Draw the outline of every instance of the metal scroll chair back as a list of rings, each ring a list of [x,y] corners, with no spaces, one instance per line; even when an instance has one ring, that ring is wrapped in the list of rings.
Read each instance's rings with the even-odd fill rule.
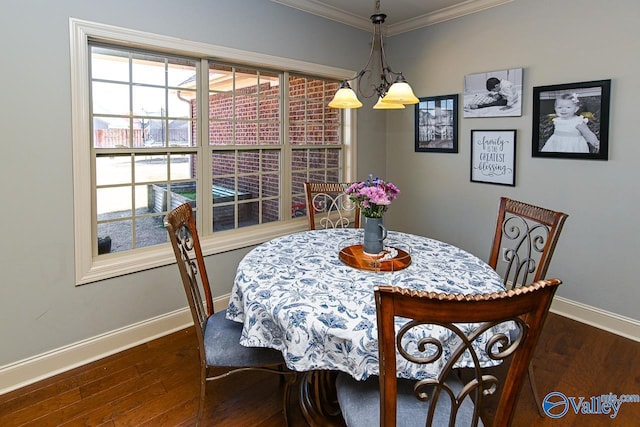
[[[360,227],[360,207],[347,196],[344,192],[350,184],[346,183],[324,182],[306,182],[305,187],[307,211],[307,215],[310,230],[318,229]]]
[[[500,202],[500,206],[491,254],[488,264],[502,276],[504,283],[507,288],[517,287],[530,282],[544,279],[561,232],[568,215],[540,207],[502,197]]]
[[[219,379],[235,373],[252,370],[260,370],[272,372],[281,375],[289,375],[290,371],[283,371],[284,361],[280,352],[272,349],[243,347],[239,343],[242,331],[242,324],[225,319],[226,310],[215,312],[213,303],[211,290],[191,206],[186,202],[168,213],[165,219],[165,224],[174,252],[194,323],[198,346],[200,365],[200,396],[197,421],[198,425],[203,416],[207,381]],[[289,382],[287,382],[284,392],[286,397],[289,390]],[[284,415],[286,421],[286,405]]]
[[[208,317],[214,314],[214,309],[211,291],[200,244],[192,209],[190,204],[186,203],[177,207],[165,217],[165,226],[168,231],[187,298],[196,329],[199,343],[203,340],[203,331]],[[200,348],[201,354],[205,348]]]
[[[483,295],[451,295],[409,290],[390,286],[381,286],[374,288],[377,315],[380,374],[379,380],[356,381],[349,376],[340,374],[337,381],[338,399],[348,427],[378,425],[386,427],[397,426],[473,426],[484,425],[481,416],[487,406],[487,398],[494,393],[499,397],[492,426],[508,426],[511,422],[525,375],[554,294],[561,280],[540,281],[518,289]],[[401,379],[403,373],[397,371],[399,357],[420,365],[429,373],[429,365],[436,371],[435,376],[425,374],[424,379]],[[506,373],[503,377],[494,375],[496,371],[482,366],[479,355],[482,350],[493,361],[505,362]],[[467,372],[457,373],[453,366],[463,358],[471,359],[472,368]],[[422,333],[420,327],[431,331],[443,327],[447,334]],[[405,323],[398,329],[397,318],[402,318]],[[483,342],[481,350],[471,346],[475,343]],[[366,387],[376,387],[374,393]]]
[[[507,288],[516,288],[525,283],[540,280],[545,278],[557,243],[564,224],[569,215],[526,203],[501,197],[499,211],[489,264],[493,268],[502,276],[503,282]],[[529,383],[539,414],[543,417],[542,403],[538,393],[532,363],[528,371]]]

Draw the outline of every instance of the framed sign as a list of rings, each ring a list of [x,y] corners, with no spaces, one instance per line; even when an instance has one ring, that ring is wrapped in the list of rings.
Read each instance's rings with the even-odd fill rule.
[[[437,96],[419,98],[419,102],[415,107],[415,152],[437,152],[458,153],[458,132],[457,128],[458,116],[458,94]]]
[[[516,130],[471,130],[471,181],[488,183],[511,186],[515,186],[515,165],[516,143]]]
[[[611,80],[595,81],[534,87],[533,92],[532,157],[538,157],[608,160],[608,140],[609,118],[610,88]]]

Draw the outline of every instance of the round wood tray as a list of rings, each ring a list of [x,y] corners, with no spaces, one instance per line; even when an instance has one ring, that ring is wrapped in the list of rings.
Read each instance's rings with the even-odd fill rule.
[[[407,267],[411,264],[411,255],[406,251],[396,247],[390,247],[398,252],[394,258],[381,260],[389,253],[386,249],[380,254],[376,255],[372,255],[364,253],[362,244],[354,244],[341,249],[339,252],[339,259],[346,264],[352,267],[364,270],[377,271],[394,271],[401,270]]]

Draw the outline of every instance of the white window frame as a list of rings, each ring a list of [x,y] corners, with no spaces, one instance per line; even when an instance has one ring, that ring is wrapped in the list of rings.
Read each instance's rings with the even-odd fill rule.
[[[92,234],[92,180],[89,104],[89,93],[90,81],[88,73],[90,39],[138,47],[194,57],[211,58],[259,67],[266,67],[340,80],[353,76],[353,71],[284,58],[186,40],[82,20],[70,18],[70,41],[73,165],[74,204],[75,272],[75,285],[81,285],[169,264],[176,262],[170,244],[160,245],[98,257],[93,255]],[[202,249],[205,255],[219,253],[261,243],[278,236],[307,229],[306,218],[288,221],[281,221],[247,229],[240,228],[231,232],[201,236]],[[355,110],[347,110],[344,116],[344,170],[344,179],[350,181],[356,180],[356,117]]]

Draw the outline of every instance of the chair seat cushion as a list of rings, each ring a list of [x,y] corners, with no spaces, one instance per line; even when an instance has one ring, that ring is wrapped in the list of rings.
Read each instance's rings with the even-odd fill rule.
[[[226,319],[226,310],[220,310],[209,317],[207,321],[204,333],[204,342],[207,366],[231,367],[262,366],[284,364],[284,360],[281,353],[275,349],[265,348],[246,347],[239,344],[243,324]]]
[[[348,374],[340,373],[336,379],[337,396],[343,417],[348,427],[368,427],[380,425],[380,407],[379,376],[373,376],[364,381],[357,381]],[[414,394],[413,389],[416,380],[399,379],[398,387],[397,427],[425,427],[428,414],[429,402],[424,402],[417,399]],[[432,426],[437,427],[449,425],[451,403],[447,394],[442,392],[438,400]],[[468,396],[463,402],[458,412],[455,427],[470,426],[473,418],[474,404]],[[456,376],[451,376],[446,382],[456,392],[464,386]],[[480,419],[478,426],[483,425]]]

